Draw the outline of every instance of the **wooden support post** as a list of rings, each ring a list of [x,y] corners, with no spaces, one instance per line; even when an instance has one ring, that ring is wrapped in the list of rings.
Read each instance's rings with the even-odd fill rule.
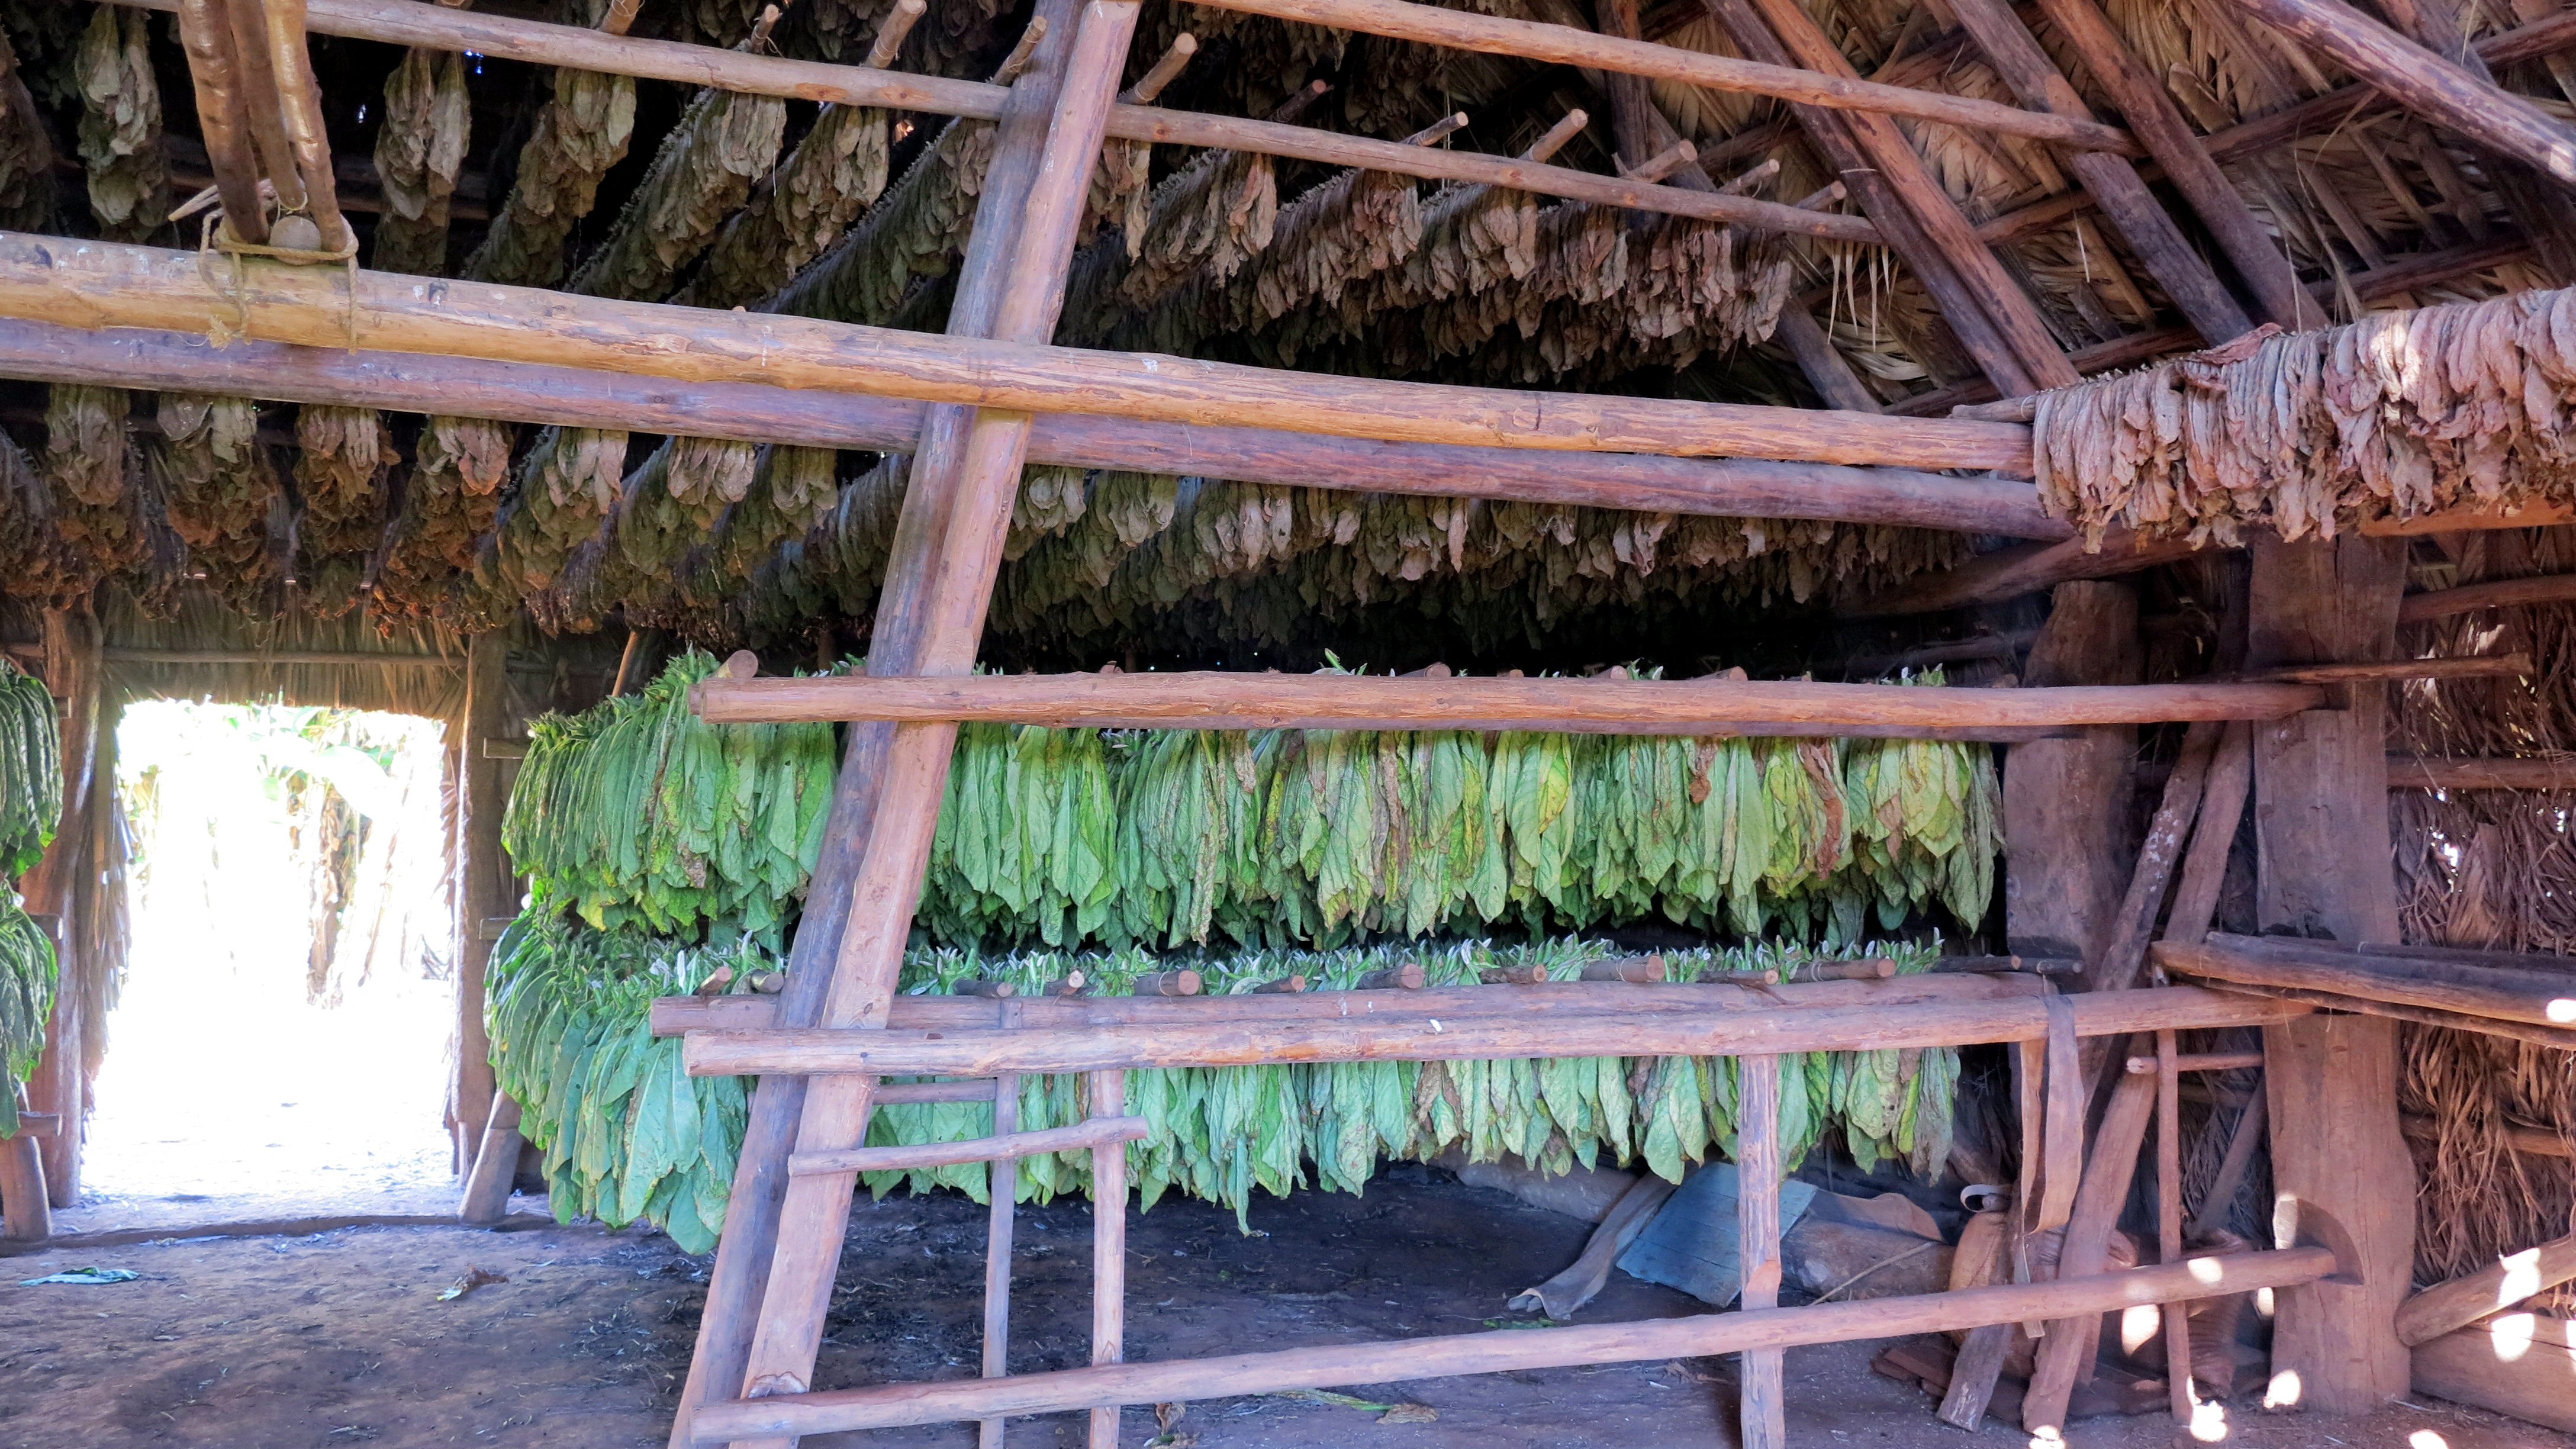
[[[60,970],[42,1052],[25,1088],[29,1108],[60,1117],[60,1130],[39,1142],[44,1181],[52,1207],[67,1208],[77,1203],[87,1106],[85,1039],[94,1028],[85,1015],[93,995],[88,987],[100,965],[87,959],[78,918],[85,899],[82,881],[91,858],[95,792],[114,783],[100,778],[102,714],[102,659],[98,621],[85,601],[74,609],[48,610],[44,618],[45,682],[60,706],[64,785],[61,824],[42,859],[19,883],[27,912],[53,916]]]
[[[2114,932],[2131,865],[2127,823],[2136,748],[2134,728],[2108,726],[2088,729],[2080,739],[2037,741],[2010,747],[2003,772],[2003,813],[2007,851],[2005,892],[2009,949],[2016,954],[2078,957],[2097,967]],[[2145,668],[2134,587],[2113,580],[2058,584],[2050,617],[2032,646],[2023,682],[2032,686],[2133,684]]]
[[[1040,342],[1053,334],[1075,235],[1137,12],[1133,0],[1088,0],[1078,27],[1053,21],[1026,84],[1040,104],[1029,119],[1042,136],[1018,149],[1031,175],[1009,244],[969,258],[999,270],[961,290],[951,329],[1012,342]],[[917,643],[897,665],[926,674],[965,674],[971,669],[1024,460],[1030,420],[1025,412],[934,407],[909,485],[946,505],[940,513],[907,508],[898,526],[897,555],[905,556],[905,531],[933,530],[932,566],[888,580],[879,627],[892,616]],[[826,1026],[882,1026],[918,895],[957,727],[943,723],[899,726],[885,745],[880,790],[818,1019]],[[845,1175],[790,1178],[780,1210],[774,1251],[742,1380],[744,1396],[807,1392],[850,1208],[851,1182]],[[800,1151],[845,1151],[864,1140],[874,1078],[853,1074],[809,1085],[795,1137]],[[989,179],[978,221],[1005,216]]]
[[[1741,1290],[1738,1308],[1745,1311],[1776,1308],[1781,1277],[1779,1203],[1782,1164],[1778,1136],[1780,1061],[1777,1055],[1754,1055],[1738,1058],[1739,1108],[1736,1158]],[[1740,1443],[1744,1449],[1786,1449],[1783,1386],[1784,1354],[1780,1349],[1746,1350],[1740,1361]]]
[[[2263,319],[2297,331],[2324,325],[2325,313],[2308,294],[2279,243],[2256,217],[2185,119],[2160,78],[2146,68],[2093,0],[2036,0],[2043,16],[2064,36],[2170,180],[2195,211],[2236,270]]]
[[[506,1216],[524,1138],[521,1132],[521,1106],[508,1094],[496,1093],[458,1208],[459,1220],[469,1223],[494,1223]]]
[[[2175,1032],[2157,1032],[2157,1226],[2160,1263],[2179,1262],[2183,1252],[2183,1222],[2181,1189],[2182,1153],[2179,1093],[2181,1069]],[[2165,1305],[2161,1313],[2170,1403],[2177,1422],[2187,1426],[2193,1421],[2196,1405],[2192,1382],[2192,1351],[2187,1315],[2180,1305]],[[2217,1387],[2222,1396],[2229,1386]]]
[[[454,1171],[462,1175],[472,1167],[493,1113],[496,1092],[486,1021],[486,969],[493,943],[480,928],[485,920],[511,914],[510,867],[500,839],[505,802],[499,761],[485,757],[482,742],[501,735],[506,687],[507,634],[497,631],[472,636],[467,645],[465,708],[458,732],[459,786],[453,875],[457,941],[456,1060],[447,1113]]]
[[[2410,1285],[2414,1251],[2415,1169],[2396,1120],[2397,1026],[2391,1019],[2321,1015],[2265,1030],[2266,1092],[2276,1199],[2276,1232],[2297,1233],[2306,1214],[2329,1218],[2353,1256],[2344,1269],[2361,1283],[2322,1283],[2281,1295],[2275,1322],[2275,1397],[2327,1412],[2365,1412],[2409,1389],[2409,1360],[2392,1320]],[[2385,690],[2353,688],[2344,709],[2312,711],[2253,731],[2260,928],[2365,943],[2399,940],[2389,839],[2384,736]],[[2260,537],[2252,545],[2248,667],[2390,657],[2405,571],[2401,544],[2349,535],[2289,545]]]
[[[2245,313],[2125,159],[2097,152],[2068,152],[2063,160],[2193,326],[2213,345],[2252,329]],[[2006,0],[1952,0],[1952,8],[1999,74],[2027,106],[2090,119],[2090,111]]]
[[[1125,1141],[1117,1142],[1094,1149],[1092,1180],[1094,1232],[1092,1365],[1099,1366],[1123,1363],[1127,1177]],[[1091,1115],[1096,1118],[1115,1118],[1124,1112],[1124,1072],[1104,1071],[1091,1074]],[[1088,1449],[1119,1449],[1120,1410],[1116,1405],[1094,1408],[1089,1419]]]
[[[1008,1334],[1012,1260],[1019,1161],[1015,1158],[998,1158],[991,1163],[988,1184],[988,1243],[981,1366],[982,1377],[999,1378],[1008,1375]],[[993,1080],[992,1136],[1005,1136],[1017,1130],[1020,1077],[1004,1073]],[[978,1422],[978,1449],[1003,1449],[1006,1422],[998,1417]],[[1001,1025],[1006,1029],[1018,1026],[1020,1013],[1017,1001],[1004,1001],[1000,1008]]]

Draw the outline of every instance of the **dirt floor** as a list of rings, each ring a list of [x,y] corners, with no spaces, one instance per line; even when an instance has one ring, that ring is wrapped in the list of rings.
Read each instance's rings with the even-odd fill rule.
[[[189,1445],[189,1449],[326,1449],[343,1445],[660,1446],[703,1294],[703,1267],[656,1234],[549,1227],[501,1233],[451,1228],[356,1229],[307,1237],[166,1242],[0,1261],[0,1449]],[[1130,1227],[1129,1356],[1144,1359],[1467,1331],[1508,1320],[1503,1300],[1561,1267],[1580,1248],[1587,1225],[1418,1169],[1401,1169],[1360,1198],[1321,1193],[1255,1204],[1253,1237],[1239,1235],[1230,1213],[1169,1200]],[[1350,1386],[1346,1393],[1376,1403],[1426,1406],[1383,1424],[1375,1411],[1276,1395],[1195,1403],[1160,1441],[1151,1411],[1129,1410],[1124,1444],[1209,1449],[1475,1449],[1733,1443],[1731,1367],[1708,1360]],[[959,1197],[860,1202],[845,1257],[820,1376],[825,1384],[966,1376],[978,1353],[984,1210]],[[1933,1420],[1922,1394],[1869,1372],[1870,1345],[1790,1350],[1787,1401],[1792,1442],[1807,1447],[1971,1443]],[[1079,1203],[1024,1210],[1020,1224],[1013,1368],[1067,1367],[1088,1357],[1089,1212]],[[2239,1402],[2229,1442],[2272,1449],[2571,1449],[2576,1439],[2426,1400],[2359,1421],[2264,1415]],[[1694,1299],[1617,1275],[1583,1320],[1645,1319],[1698,1311]],[[2156,1417],[2080,1422],[2069,1438],[2080,1449],[2142,1449],[2174,1442],[2170,1421]],[[807,1441],[816,1445],[964,1446],[974,1441],[964,1426]],[[102,1286],[20,1286],[20,1279],[87,1264],[137,1270],[140,1281]],[[1013,1444],[1078,1445],[1081,1423],[1071,1417],[1013,1423]],[[477,1268],[504,1277],[442,1302],[439,1294]],[[1972,1442],[2022,1445],[2020,1432],[1992,1424]]]

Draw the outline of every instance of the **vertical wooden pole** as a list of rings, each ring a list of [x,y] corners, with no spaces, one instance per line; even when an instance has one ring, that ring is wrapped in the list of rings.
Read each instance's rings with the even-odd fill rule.
[[[889,578],[888,593],[908,592],[921,622],[912,670],[928,675],[971,670],[1026,452],[1030,416],[999,409],[934,408],[911,484],[952,490],[948,518],[928,577]],[[1062,100],[1054,107],[993,310],[990,335],[1009,341],[1045,341],[1054,333],[1073,243],[1138,10],[1134,0],[1088,0],[1062,65]],[[918,895],[956,732],[951,724],[896,728],[887,747],[880,790],[819,1019],[829,1027],[883,1027]],[[747,1396],[807,1390],[854,1188],[845,1175],[792,1178],[780,1203],[773,1253],[741,1384]],[[868,1076],[837,1076],[809,1083],[794,1143],[811,1151],[852,1147],[864,1138],[874,1083]]]
[[[2129,1196],[2157,1094],[2152,1077],[2123,1075],[2113,1092],[2088,1160],[2062,1240],[2056,1276],[2061,1279],[2087,1276],[2107,1270],[2109,1236]],[[2100,1315],[2050,1321],[2038,1348],[2033,1375],[2024,1403],[2024,1428],[2032,1433],[2062,1429],[2074,1388],[2091,1376],[2099,1348]]]
[[[770,1272],[788,1183],[784,1162],[794,1145],[810,1085],[802,1076],[763,1077],[753,1095],[699,1335],[669,1441],[673,1449],[689,1446],[693,1411],[704,1402],[732,1397],[742,1386]],[[1030,67],[1010,89],[959,273],[947,331],[956,336],[993,337],[1003,289],[1012,281],[1028,200],[1062,87],[1076,0],[1037,0],[1030,21],[1049,26]],[[888,785],[893,726],[885,724],[850,725],[824,840],[795,937],[779,1013],[782,1026],[813,1026],[821,1017],[853,904],[860,858]],[[914,460],[869,641],[870,666],[881,673],[912,673],[925,645],[924,598],[942,549],[956,495],[956,461],[970,409],[935,407]]]
[[[1776,1308],[1781,1277],[1779,1205],[1782,1166],[1778,1133],[1781,1059],[1773,1054],[1738,1059],[1737,1184],[1741,1278],[1740,1310]],[[1744,1449],[1786,1449],[1782,1349],[1745,1351],[1740,1357],[1739,1439]]]
[[[988,1245],[981,1372],[987,1379],[1007,1376],[1008,1332],[1018,1159],[1005,1157],[990,1163]],[[1008,1072],[996,1077],[992,1133],[998,1137],[1017,1130],[1020,1075]],[[1005,1419],[993,1418],[979,1421],[978,1449],[1003,1449]],[[1001,1026],[1017,1027],[1021,1013],[1016,999],[1004,999],[1000,1005]]]
[[[50,1204],[43,1171],[39,1138],[24,1136],[0,1137],[0,1237],[15,1242],[41,1241],[51,1236]]]
[[[98,622],[86,601],[73,609],[48,611],[44,618],[45,682],[58,702],[65,777],[61,826],[41,860],[19,883],[28,913],[53,916],[60,971],[42,1053],[25,1087],[31,1109],[60,1115],[57,1133],[38,1142],[44,1180],[53,1207],[69,1208],[78,1200],[87,1100],[84,1041],[93,1024],[86,1019],[91,973],[99,968],[83,952],[80,879],[91,856],[94,790],[114,785],[98,778],[103,663]]]
[[[1127,1143],[1119,1142],[1095,1149],[1093,1158],[1094,1270],[1093,1337],[1092,1363],[1096,1366],[1123,1362],[1127,1174],[1126,1163]],[[1124,1111],[1124,1072],[1114,1070],[1091,1073],[1091,1116],[1120,1116]],[[1118,1449],[1121,1409],[1113,1406],[1091,1411],[1087,1449]]]
[[[498,631],[473,636],[467,644],[465,706],[459,742],[459,807],[453,871],[457,948],[457,1059],[448,1112],[454,1170],[463,1175],[472,1167],[493,1111],[495,1088],[485,1016],[485,977],[492,944],[482,926],[486,920],[508,913],[508,863],[501,845],[502,792],[499,761],[485,757],[483,742],[499,735],[506,685],[506,636]]]
[[[2014,744],[2007,753],[2002,785],[2005,829],[2007,932],[2011,951],[2030,955],[2078,956],[2097,966],[2114,933],[2132,871],[2130,828],[2137,733],[2132,726],[2084,730],[2080,738]],[[2052,613],[2031,648],[2022,682],[2032,686],[2136,683],[2144,669],[2134,586],[2108,580],[2061,583],[2053,593]]]
[[[2177,1262],[2183,1254],[2183,1226],[2181,1182],[2182,1160],[2177,1033],[2165,1029],[2156,1033],[2158,1142],[2157,1172],[2159,1263]],[[2186,1303],[2167,1303],[2160,1308],[2171,1409],[2178,1423],[2191,1424],[2196,1406],[2192,1381],[2191,1346]]]
[[[2410,1356],[2395,1334],[2392,1316],[2409,1291],[2413,1267],[2415,1171],[2396,1119],[2396,1023],[2379,1017],[2322,1014],[2265,1031],[2266,1085],[2278,1225],[2292,1235],[2339,1237],[2357,1284],[2323,1281],[2281,1293],[2275,1327],[2273,1397],[2328,1412],[2365,1412],[2409,1390]],[[2386,787],[2383,688],[2353,688],[2340,709],[2320,709],[2254,728],[2259,927],[2359,943],[2398,941]],[[2249,667],[2392,657],[2397,606],[2405,578],[2402,541],[2346,537],[2290,544],[2258,537],[2250,548]]]

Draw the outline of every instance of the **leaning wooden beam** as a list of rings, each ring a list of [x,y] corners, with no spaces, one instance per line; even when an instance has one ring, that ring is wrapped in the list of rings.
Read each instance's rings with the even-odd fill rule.
[[[1945,528],[2029,538],[2065,538],[2072,529],[2040,512],[2033,487],[2000,479],[1960,478],[1913,470],[1736,458],[1681,459],[1639,454],[1542,455],[1519,449],[1337,438],[1260,428],[1214,428],[1057,413],[1033,421],[1031,462],[1302,486],[1721,516],[1807,518]],[[0,317],[0,376],[160,391],[191,391],[541,424],[820,447],[907,452],[918,442],[927,404],[748,383],[678,383],[589,369],[242,340],[217,349],[191,334],[133,329],[90,330]]]
[[[2243,0],[2244,8],[2281,31],[2313,47],[2409,109],[2495,151],[2529,165],[2566,187],[2576,187],[2576,129],[2544,112],[2529,99],[2503,90],[2337,0]]]
[[[2505,1256],[2484,1268],[2415,1293],[2398,1309],[2394,1321],[2399,1339],[2411,1348],[2576,1279],[2576,1234]]]
[[[2120,130],[2083,118],[2059,116],[1946,94],[1755,62],[1539,22],[1515,20],[1394,0],[1201,0],[1207,6],[1453,48],[1582,67],[1855,112],[1896,115],[2048,141],[2076,148],[2130,152],[2135,144]]]
[[[2546,964],[2562,958],[2535,956],[2531,968],[2459,964],[2433,959],[2363,954],[2285,938],[2236,936],[2214,932],[2201,944],[2158,943],[2154,959],[2169,972],[2206,980],[2313,991],[2538,1026],[2576,1028],[2576,973]]]
[[[1003,1380],[958,1380],[776,1397],[711,1406],[700,1413],[699,1443],[1070,1411],[1115,1404],[1165,1402],[1383,1381],[1395,1362],[1409,1379],[1702,1356],[1970,1328],[1990,1323],[2099,1314],[2127,1307],[2295,1286],[2337,1271],[2333,1252],[2317,1246],[2209,1257],[2091,1277],[1854,1302],[1709,1314],[1627,1324],[1491,1332],[1031,1374]]]
[[[2556,757],[2428,758],[2393,754],[2388,757],[2389,785],[2390,790],[2486,791],[2499,790],[2576,791],[2576,758]]]
[[[1351,676],[1182,672],[1178,673],[732,679],[719,675],[692,685],[691,706],[712,723],[820,721],[993,721],[1130,728],[1311,728],[1560,729],[1590,733],[1761,732],[1759,727],[1785,723],[1841,727],[2097,725],[2285,717],[2322,704],[2320,687],[2290,684],[2181,682],[2171,684],[2020,689],[1944,689],[1793,681]]]
[[[683,1057],[692,1075],[760,1074],[985,1075],[1309,1062],[1608,1056],[1729,1056],[1806,1051],[1897,1049],[2037,1039],[2048,1031],[2047,999],[2022,997],[1891,1010],[1876,1006],[1823,1008],[1785,1007],[1713,1017],[1607,1011],[1525,1019],[1491,1017],[1402,1021],[1292,1019],[1276,1023],[1167,1024],[1054,1029],[911,1031],[821,1029],[692,1033],[684,1038]],[[2311,1014],[2307,1005],[2192,986],[2080,994],[2067,999],[2079,1036],[2269,1024]]]
[[[1517,392],[1307,374],[1146,354],[1127,354],[571,296],[557,292],[359,272],[353,285],[343,273],[245,260],[219,285],[202,274],[197,253],[0,233],[0,314],[81,327],[178,328],[327,347],[348,345],[354,316],[357,347],[587,367],[695,382],[750,382],[1046,413],[1080,413],[1254,428],[1290,423],[1304,433],[1543,449],[1739,456],[1912,467],[2030,469],[2029,429],[2019,424],[1888,417],[1584,394]]]
[[[672,81],[686,86],[990,121],[1002,115],[1008,86],[777,57],[627,36],[398,0],[311,0],[306,23],[315,32],[580,70]],[[1415,146],[1266,121],[1121,105],[1110,111],[1107,134],[1120,139],[1244,151],[1440,180],[1484,183],[1569,199],[1860,243],[1877,240],[1867,220],[1737,196],[1696,192],[1474,152]],[[136,0],[141,8],[172,9],[178,0]]]

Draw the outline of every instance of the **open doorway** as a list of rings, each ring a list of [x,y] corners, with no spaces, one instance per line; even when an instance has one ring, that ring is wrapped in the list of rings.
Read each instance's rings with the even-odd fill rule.
[[[127,974],[116,993],[90,1127],[85,1202],[126,1225],[342,1213],[444,1212],[454,1206],[449,1147],[441,1122],[454,1015],[440,725],[422,717],[364,711],[153,700],[128,705],[117,728],[117,782],[133,836]]]

